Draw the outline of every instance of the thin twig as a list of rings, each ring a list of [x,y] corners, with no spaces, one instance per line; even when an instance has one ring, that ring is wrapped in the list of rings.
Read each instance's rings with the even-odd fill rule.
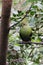
[[[29,52],[29,57],[30,57],[32,53],[34,50],[34,49],[33,47],[30,53]]]

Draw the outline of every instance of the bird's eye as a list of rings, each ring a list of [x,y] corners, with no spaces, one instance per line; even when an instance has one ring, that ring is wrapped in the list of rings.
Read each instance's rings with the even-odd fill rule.
[[[23,25],[25,25],[24,23]]]

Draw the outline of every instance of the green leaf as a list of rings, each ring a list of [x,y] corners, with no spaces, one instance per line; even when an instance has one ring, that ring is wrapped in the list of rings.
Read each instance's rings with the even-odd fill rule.
[[[41,39],[37,37],[35,37],[35,39],[30,40],[33,42],[41,42]]]

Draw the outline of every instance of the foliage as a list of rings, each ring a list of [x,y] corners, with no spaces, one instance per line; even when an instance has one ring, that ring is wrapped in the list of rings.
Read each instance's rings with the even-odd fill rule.
[[[27,10],[25,9],[25,7],[27,4],[29,5],[28,3],[30,2],[28,2],[29,0],[27,0],[23,3],[23,0],[21,5],[24,6],[24,10],[22,9],[22,10],[20,9],[20,11],[17,9],[17,10],[15,10],[15,7],[13,8],[13,11],[12,11],[12,16],[11,16],[11,25],[13,25],[13,26],[11,26],[11,29],[9,33],[9,44],[8,44],[8,54],[7,54],[7,60],[9,62],[9,65],[42,65],[40,63],[41,62],[42,54],[40,53],[40,50],[39,50],[42,45],[36,45],[36,44],[19,44],[19,41],[22,39],[20,38],[19,31],[22,26],[21,24],[22,24],[22,22],[26,21],[27,22],[27,20],[32,29],[34,30],[32,32],[33,32],[31,39],[32,42],[41,42],[42,41],[42,38],[41,37],[43,35],[43,31],[40,32],[41,29],[43,29],[43,24],[42,24],[43,23],[43,3],[42,3],[42,0],[41,1],[37,1],[37,2],[36,1],[33,3],[31,8],[30,11],[27,12]],[[14,23],[20,22],[15,26],[13,25]],[[21,20],[26,15],[26,17],[23,20]],[[33,2],[33,0],[30,0],[30,1],[32,1],[31,3]],[[16,5],[14,1],[14,5],[12,6]],[[27,9],[29,9],[28,7]],[[19,0],[18,1],[19,2]],[[26,10],[24,11],[24,10]],[[26,18],[28,18],[26,19]],[[14,0],[15,1],[15,0]],[[25,20],[24,20],[25,19]],[[24,21],[23,20],[24,20]]]

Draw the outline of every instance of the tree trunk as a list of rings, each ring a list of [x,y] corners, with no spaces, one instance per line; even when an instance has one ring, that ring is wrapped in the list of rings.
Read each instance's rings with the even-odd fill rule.
[[[8,36],[9,30],[8,32],[9,24],[9,20],[11,9],[12,0],[2,0],[2,15],[1,22],[0,35],[0,65],[6,65],[6,56],[7,52],[8,40]]]

